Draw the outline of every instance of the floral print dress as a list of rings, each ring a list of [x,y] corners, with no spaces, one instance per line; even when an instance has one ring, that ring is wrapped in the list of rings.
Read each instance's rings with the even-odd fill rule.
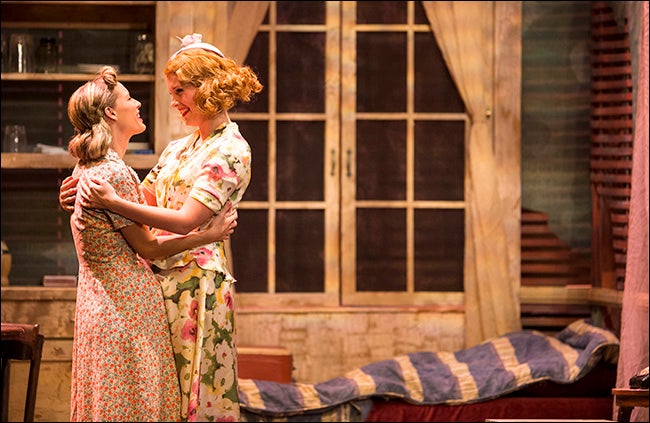
[[[179,421],[181,404],[179,386],[161,288],[149,265],[134,252],[119,230],[133,222],[108,210],[86,209],[77,201],[70,222],[79,264],[72,359],[71,396],[71,421]],[[77,166],[72,174],[80,179],[80,183],[93,176],[110,181],[118,194],[131,201],[144,202],[137,174],[122,161],[115,151],[110,150],[105,158],[87,166]]]
[[[240,416],[237,386],[237,365],[235,340],[233,288],[235,280],[228,270],[223,242],[216,242],[180,253],[152,263],[163,289],[181,387],[182,404],[181,409],[182,418],[188,421],[238,421]],[[200,143],[197,131],[188,136],[170,143],[161,156],[158,163],[143,180],[143,187],[155,194],[158,206],[179,210],[188,197],[198,200],[217,214],[228,200],[237,206],[250,182],[251,170],[251,149],[240,133],[236,123],[231,122]],[[165,231],[153,230],[159,235]]]

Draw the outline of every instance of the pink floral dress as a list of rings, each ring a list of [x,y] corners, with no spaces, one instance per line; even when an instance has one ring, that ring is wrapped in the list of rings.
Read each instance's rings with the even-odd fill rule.
[[[135,253],[119,230],[133,222],[108,210],[82,208],[77,201],[70,222],[79,264],[72,360],[71,395],[71,421],[179,421],[181,404],[178,381],[161,288],[148,264]],[[88,177],[96,176],[109,181],[120,196],[135,202],[143,202],[144,198],[140,190],[137,174],[123,162],[113,150],[109,150],[106,158],[88,166],[77,166],[72,173],[82,182]]]
[[[240,416],[237,386],[237,365],[235,339],[233,288],[235,280],[228,270],[223,242],[216,242],[152,262],[163,289],[181,387],[182,405],[182,418],[191,421],[238,421]],[[158,206],[179,210],[187,198],[191,197],[201,202],[217,214],[229,199],[235,207],[241,199],[250,181],[251,171],[251,151],[249,145],[239,132],[238,125],[232,122],[202,142],[198,143],[198,132],[170,143],[161,156],[158,163],[143,181],[143,187],[155,193]]]

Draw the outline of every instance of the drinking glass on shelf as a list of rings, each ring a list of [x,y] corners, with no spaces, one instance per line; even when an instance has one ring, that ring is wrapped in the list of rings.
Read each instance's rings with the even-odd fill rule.
[[[28,73],[33,72],[34,50],[32,42],[32,38],[29,34],[19,33],[11,34],[9,46],[9,72]]]
[[[2,59],[1,72],[3,73],[7,71],[8,67],[8,54],[7,41],[4,34],[2,34],[1,43],[2,41]]]
[[[26,130],[24,125],[11,124],[6,126],[3,144],[3,149],[5,152],[16,153],[27,152],[27,145]]]

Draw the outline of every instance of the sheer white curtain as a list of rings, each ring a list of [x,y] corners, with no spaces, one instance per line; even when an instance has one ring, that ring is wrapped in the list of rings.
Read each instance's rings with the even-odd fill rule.
[[[499,183],[500,166],[497,161],[493,125],[491,118],[493,110],[495,24],[494,14],[495,2],[423,1],[423,6],[441,51],[471,118],[471,125],[468,143],[469,188],[467,202],[470,217],[466,235],[467,251],[465,285],[466,307],[465,316],[465,343],[468,348],[488,338],[521,329],[519,298],[519,277],[508,270],[510,263],[506,225],[506,216],[513,211],[508,201],[501,201]]]
[[[178,48],[178,41],[173,40],[174,36],[182,37],[187,34],[194,33],[202,33],[204,41],[213,44],[222,50],[225,55],[240,63],[244,60],[268,9],[269,1],[224,1],[212,2],[194,1],[192,2],[165,2],[170,8],[169,14],[170,18],[170,55]]]

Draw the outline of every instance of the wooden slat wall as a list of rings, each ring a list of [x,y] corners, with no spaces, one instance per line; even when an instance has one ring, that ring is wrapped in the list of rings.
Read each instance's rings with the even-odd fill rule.
[[[548,214],[523,208],[521,226],[522,234],[521,238],[522,246],[522,286],[551,286],[590,285],[590,263],[588,257],[575,252],[549,228]]]
[[[623,291],[626,265],[628,224],[630,199],[633,141],[633,84],[632,79],[630,45],[627,22],[618,23],[608,2],[592,2],[591,17],[591,38],[592,44],[591,141],[590,172],[592,199],[592,282],[594,289],[609,291],[609,296]],[[605,305],[594,309],[594,316],[597,322],[619,333],[621,305]]]
[[[590,285],[590,261],[588,256],[577,252],[551,230],[547,213],[522,208],[521,221],[521,287],[586,287]],[[588,304],[577,304],[549,303],[539,304],[527,303],[523,300],[521,306],[521,313],[522,325],[524,329],[533,329],[551,333],[556,332],[577,319],[591,317],[591,310]]]
[[[592,244],[593,286],[618,290],[624,289],[629,207],[631,184],[633,129],[633,101],[630,48],[627,24],[620,28],[607,2],[592,2],[592,63],[591,136],[591,157],[590,161],[592,194],[593,232]]]

